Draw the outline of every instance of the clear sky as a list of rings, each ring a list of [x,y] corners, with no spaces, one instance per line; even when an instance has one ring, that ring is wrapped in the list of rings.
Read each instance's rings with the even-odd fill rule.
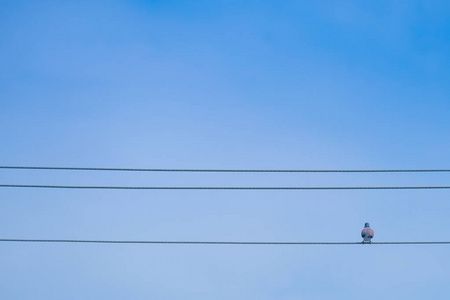
[[[149,168],[296,169],[375,169],[450,168],[450,3],[446,1],[137,1],[16,1],[0,1],[0,165]],[[0,243],[0,299],[277,299],[447,299],[450,292],[450,245],[256,246],[121,245]],[[23,189],[1,188],[0,193],[0,238],[237,241],[360,241],[360,229],[369,221],[375,231],[374,241],[450,241],[449,190],[386,191],[132,191]],[[38,171],[0,170],[0,184],[171,186],[341,186],[450,185],[450,174],[205,174]]]

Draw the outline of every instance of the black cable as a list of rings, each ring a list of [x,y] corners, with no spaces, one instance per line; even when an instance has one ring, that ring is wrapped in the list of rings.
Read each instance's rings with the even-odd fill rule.
[[[289,169],[251,169],[156,169],[134,168],[94,168],[72,167],[47,167],[25,166],[0,166],[0,169],[17,169],[40,170],[67,170],[71,171],[75,170],[82,171],[126,171],[149,172],[236,172],[267,173],[344,173],[348,172],[355,173],[376,173],[399,172],[450,172],[450,169],[390,169],[368,170],[311,170]]]
[[[423,189],[450,189],[450,186],[389,186],[367,187],[154,187],[132,186],[72,186],[50,185],[18,185],[0,184],[0,188],[4,187],[17,188],[41,188],[64,189],[105,189],[128,190],[388,190]]]
[[[450,244],[450,241],[426,242],[421,241],[405,242],[373,242],[369,243],[355,242],[249,242],[227,241],[143,241],[115,240],[66,240],[34,239],[0,239],[0,242],[27,242],[50,243],[93,243],[116,244],[193,244],[216,245],[354,245],[367,244],[390,245],[408,245],[431,244]]]

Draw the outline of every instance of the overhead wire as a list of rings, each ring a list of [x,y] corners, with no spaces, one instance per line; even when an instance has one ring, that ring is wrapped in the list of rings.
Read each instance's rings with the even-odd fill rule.
[[[416,190],[421,189],[450,189],[450,186],[371,186],[349,187],[180,187],[168,186],[164,187],[158,186],[79,186],[57,185],[24,185],[4,184],[0,184],[0,188],[35,188],[58,189],[102,189],[125,190],[405,190],[412,189]]]
[[[361,169],[327,169],[318,170],[310,169],[186,169],[176,168],[172,169],[168,168],[106,168],[84,167],[55,167],[33,166],[0,166],[0,169],[11,169],[34,170],[56,170],[79,171],[117,171],[140,172],[232,172],[236,173],[240,172],[255,173],[378,173],[401,172],[450,172],[450,169],[365,169],[367,170]]]
[[[107,244],[182,244],[205,245],[359,245],[363,244],[365,245],[369,244],[382,245],[419,245],[442,244],[450,244],[450,241],[412,241],[400,242],[396,241],[392,242],[372,242],[368,243],[358,242],[256,242],[234,241],[157,241],[135,240],[81,240],[59,239],[0,239],[0,242],[25,242],[48,243],[84,243]]]

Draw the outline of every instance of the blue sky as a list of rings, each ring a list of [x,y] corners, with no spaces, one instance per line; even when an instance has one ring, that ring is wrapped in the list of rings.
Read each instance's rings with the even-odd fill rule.
[[[450,168],[450,147],[449,130],[450,4],[444,1],[323,1],[311,2],[287,1],[75,1],[4,1],[0,14],[0,165],[124,167],[133,168],[381,169]],[[447,246],[222,246],[25,244],[1,243],[0,248],[0,297],[6,299],[342,299],[425,299],[448,299],[450,271]],[[0,238],[246,241],[358,241],[364,222],[371,222],[377,241],[450,241],[447,191],[120,191],[0,189]],[[331,186],[448,185],[450,174],[234,174],[114,173],[1,170],[1,184],[35,184],[160,186]]]

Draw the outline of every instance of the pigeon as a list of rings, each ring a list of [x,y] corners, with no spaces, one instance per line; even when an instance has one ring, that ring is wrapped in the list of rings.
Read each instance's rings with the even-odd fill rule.
[[[370,224],[369,223],[365,223],[365,226],[361,233],[361,236],[364,238],[363,243],[371,243],[371,240],[374,236],[374,230],[370,228]]]

